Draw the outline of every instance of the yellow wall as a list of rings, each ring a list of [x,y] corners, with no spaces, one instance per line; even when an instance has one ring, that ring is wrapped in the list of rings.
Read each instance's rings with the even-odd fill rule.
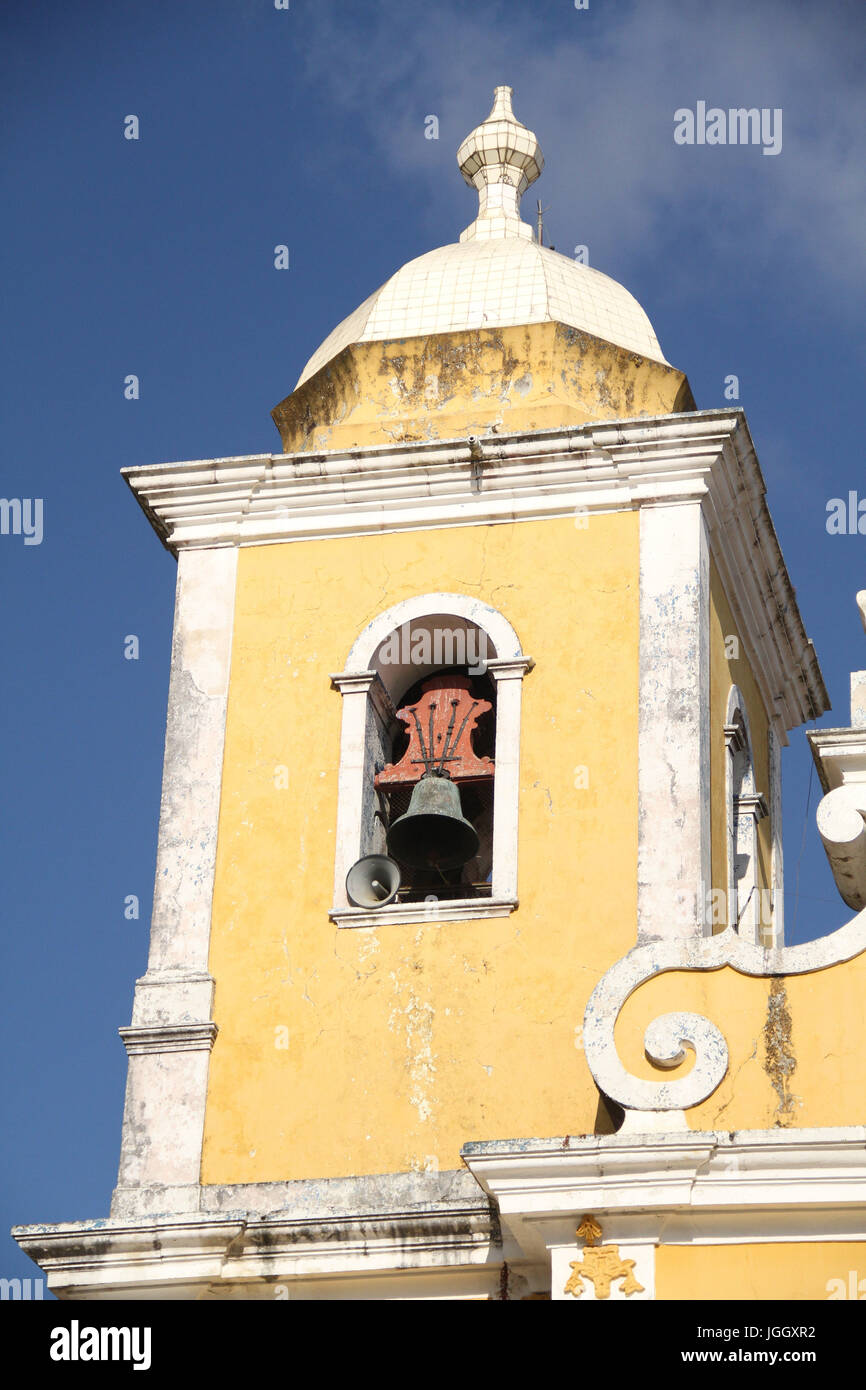
[[[585,530],[563,520],[267,546],[240,551],[210,954],[219,1034],[211,1058],[202,1175],[204,1183],[233,1183],[460,1167],[459,1147],[474,1138],[594,1132],[599,1099],[576,1036],[589,994],[603,971],[634,945],[636,924],[638,614],[638,515],[630,512],[591,517]],[[355,637],[374,616],[398,601],[434,589],[478,596],[504,613],[537,665],[524,681],[520,789],[519,909],[508,918],[471,922],[338,930],[330,920],[342,697],[329,688],[329,673],[341,670]],[[576,766],[588,766],[590,787],[575,788]],[[288,790],[275,789],[275,768],[289,768]],[[274,1044],[286,1028],[288,1048]]]
[[[354,447],[581,425],[591,421],[662,415],[696,408],[684,373],[565,325],[549,322],[525,326],[439,334],[350,345],[272,411],[286,452]]]
[[[711,822],[711,868],[713,888],[727,893],[727,831],[725,726],[729,693],[732,685],[737,685],[742,693],[748,717],[757,790],[764,795],[770,813],[758,822],[758,856],[757,875],[759,888],[767,888],[771,883],[772,815],[769,756],[769,723],[764,705],[716,566],[711,560],[710,583],[710,714]],[[727,656],[726,641],[729,636],[737,639],[739,656]],[[727,916],[717,924],[717,930],[723,930],[727,923]]]
[[[661,1300],[827,1300],[832,1293],[838,1299],[842,1292],[837,1281],[842,1281],[848,1298],[856,1286],[849,1273],[854,1270],[857,1285],[864,1280],[864,1288],[859,1297],[866,1297],[866,1242],[826,1241],[822,1242],[675,1246],[659,1246],[656,1255],[656,1299]],[[768,1341],[754,1339],[755,1350],[815,1350],[810,1340],[775,1339]],[[759,1325],[764,1333],[767,1322],[745,1310],[740,1327]],[[731,1345],[720,1340],[702,1339],[700,1346],[717,1350]],[[791,1318],[775,1318],[775,1324],[796,1325]],[[712,1327],[712,1316],[709,1309],[701,1324]],[[808,1324],[809,1318],[804,1316],[801,1323]]]

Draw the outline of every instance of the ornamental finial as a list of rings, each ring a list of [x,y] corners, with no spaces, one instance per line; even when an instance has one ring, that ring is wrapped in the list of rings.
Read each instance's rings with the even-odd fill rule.
[[[544,166],[543,157],[535,134],[516,120],[511,106],[512,90],[508,85],[495,88],[494,103],[488,118],[468,135],[457,152],[457,160],[465,181],[476,189],[479,195],[478,217],[461,235],[460,242],[481,238],[519,237],[532,240],[532,228],[520,218],[519,201],[528,186],[538,178]]]

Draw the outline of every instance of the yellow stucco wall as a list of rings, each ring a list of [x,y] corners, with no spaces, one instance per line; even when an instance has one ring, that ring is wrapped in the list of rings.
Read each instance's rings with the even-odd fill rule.
[[[858,1296],[854,1290],[864,1281],[862,1297],[866,1296],[866,1241],[817,1241],[813,1242],[672,1246],[660,1246],[656,1253],[656,1299],[661,1300],[814,1300]],[[810,1340],[754,1339],[754,1349],[815,1350]],[[767,1322],[746,1312],[741,1327],[759,1325],[764,1333]],[[730,1344],[706,1339],[700,1345],[717,1350]],[[713,1326],[712,1312],[708,1309],[701,1325]],[[776,1318],[776,1324],[797,1325],[791,1318]],[[808,1325],[808,1316],[804,1316],[800,1325]]]
[[[360,447],[372,445],[575,426],[593,421],[661,415],[696,408],[684,373],[562,324],[548,322],[524,326],[437,334],[404,339],[358,343],[348,347],[276,407],[272,413],[286,452]]]
[[[576,1036],[588,995],[602,973],[634,944],[636,923],[638,612],[638,515],[593,516],[583,530],[568,519],[258,547],[240,551],[209,966],[216,980],[214,1017],[220,1028],[210,1065],[202,1174],[204,1183],[233,1183],[460,1167],[459,1146],[471,1139],[594,1131],[599,1101]],[[329,673],[341,670],[355,637],[375,615],[404,598],[433,589],[478,596],[504,613],[537,665],[524,681],[520,783],[519,908],[511,917],[472,922],[339,930],[330,921],[342,697],[329,687]],[[575,787],[576,766],[589,769],[589,788]],[[289,769],[287,790],[276,789],[275,769]]]
[[[757,790],[764,794],[769,812],[758,824],[758,883],[762,890],[771,885],[772,821],[769,752],[769,724],[763,701],[715,564],[711,560],[710,577],[710,732],[711,808],[711,871],[713,888],[727,893],[727,837],[725,725],[729,692],[732,685],[737,685],[743,697],[748,715]],[[716,930],[723,930],[727,923],[727,914],[723,921],[718,921]],[[735,638],[735,643],[725,644],[728,638]]]

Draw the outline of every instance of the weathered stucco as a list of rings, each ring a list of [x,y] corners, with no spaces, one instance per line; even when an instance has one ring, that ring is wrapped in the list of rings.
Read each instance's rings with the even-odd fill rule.
[[[203,1169],[204,1183],[236,1183],[458,1167],[460,1147],[470,1135],[594,1131],[600,1100],[580,1049],[582,1009],[599,975],[634,942],[636,911],[638,606],[638,516],[625,512],[579,519],[400,534],[245,549],[240,552],[210,962],[216,981],[214,1016],[221,1031],[211,1059]],[[504,614],[537,664],[524,683],[520,765],[519,909],[507,918],[340,930],[331,921],[342,696],[329,686],[329,673],[342,669],[353,643],[376,614],[401,600],[433,589],[478,596]],[[278,767],[289,769],[284,790],[274,783]]]
[[[359,343],[349,346],[272,410],[285,452],[348,448],[550,428],[602,420],[667,414],[696,408],[688,383],[680,371],[559,323],[548,322],[528,326],[445,333],[421,337]]]

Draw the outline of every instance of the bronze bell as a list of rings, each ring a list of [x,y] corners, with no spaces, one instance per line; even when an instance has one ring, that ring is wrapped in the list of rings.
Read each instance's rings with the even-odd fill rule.
[[[432,770],[425,772],[413,790],[408,810],[390,826],[387,836],[388,853],[405,866],[412,868],[435,868],[441,871],[458,868],[475,856],[479,847],[479,838],[472,824],[463,817],[459,788],[447,775]]]

